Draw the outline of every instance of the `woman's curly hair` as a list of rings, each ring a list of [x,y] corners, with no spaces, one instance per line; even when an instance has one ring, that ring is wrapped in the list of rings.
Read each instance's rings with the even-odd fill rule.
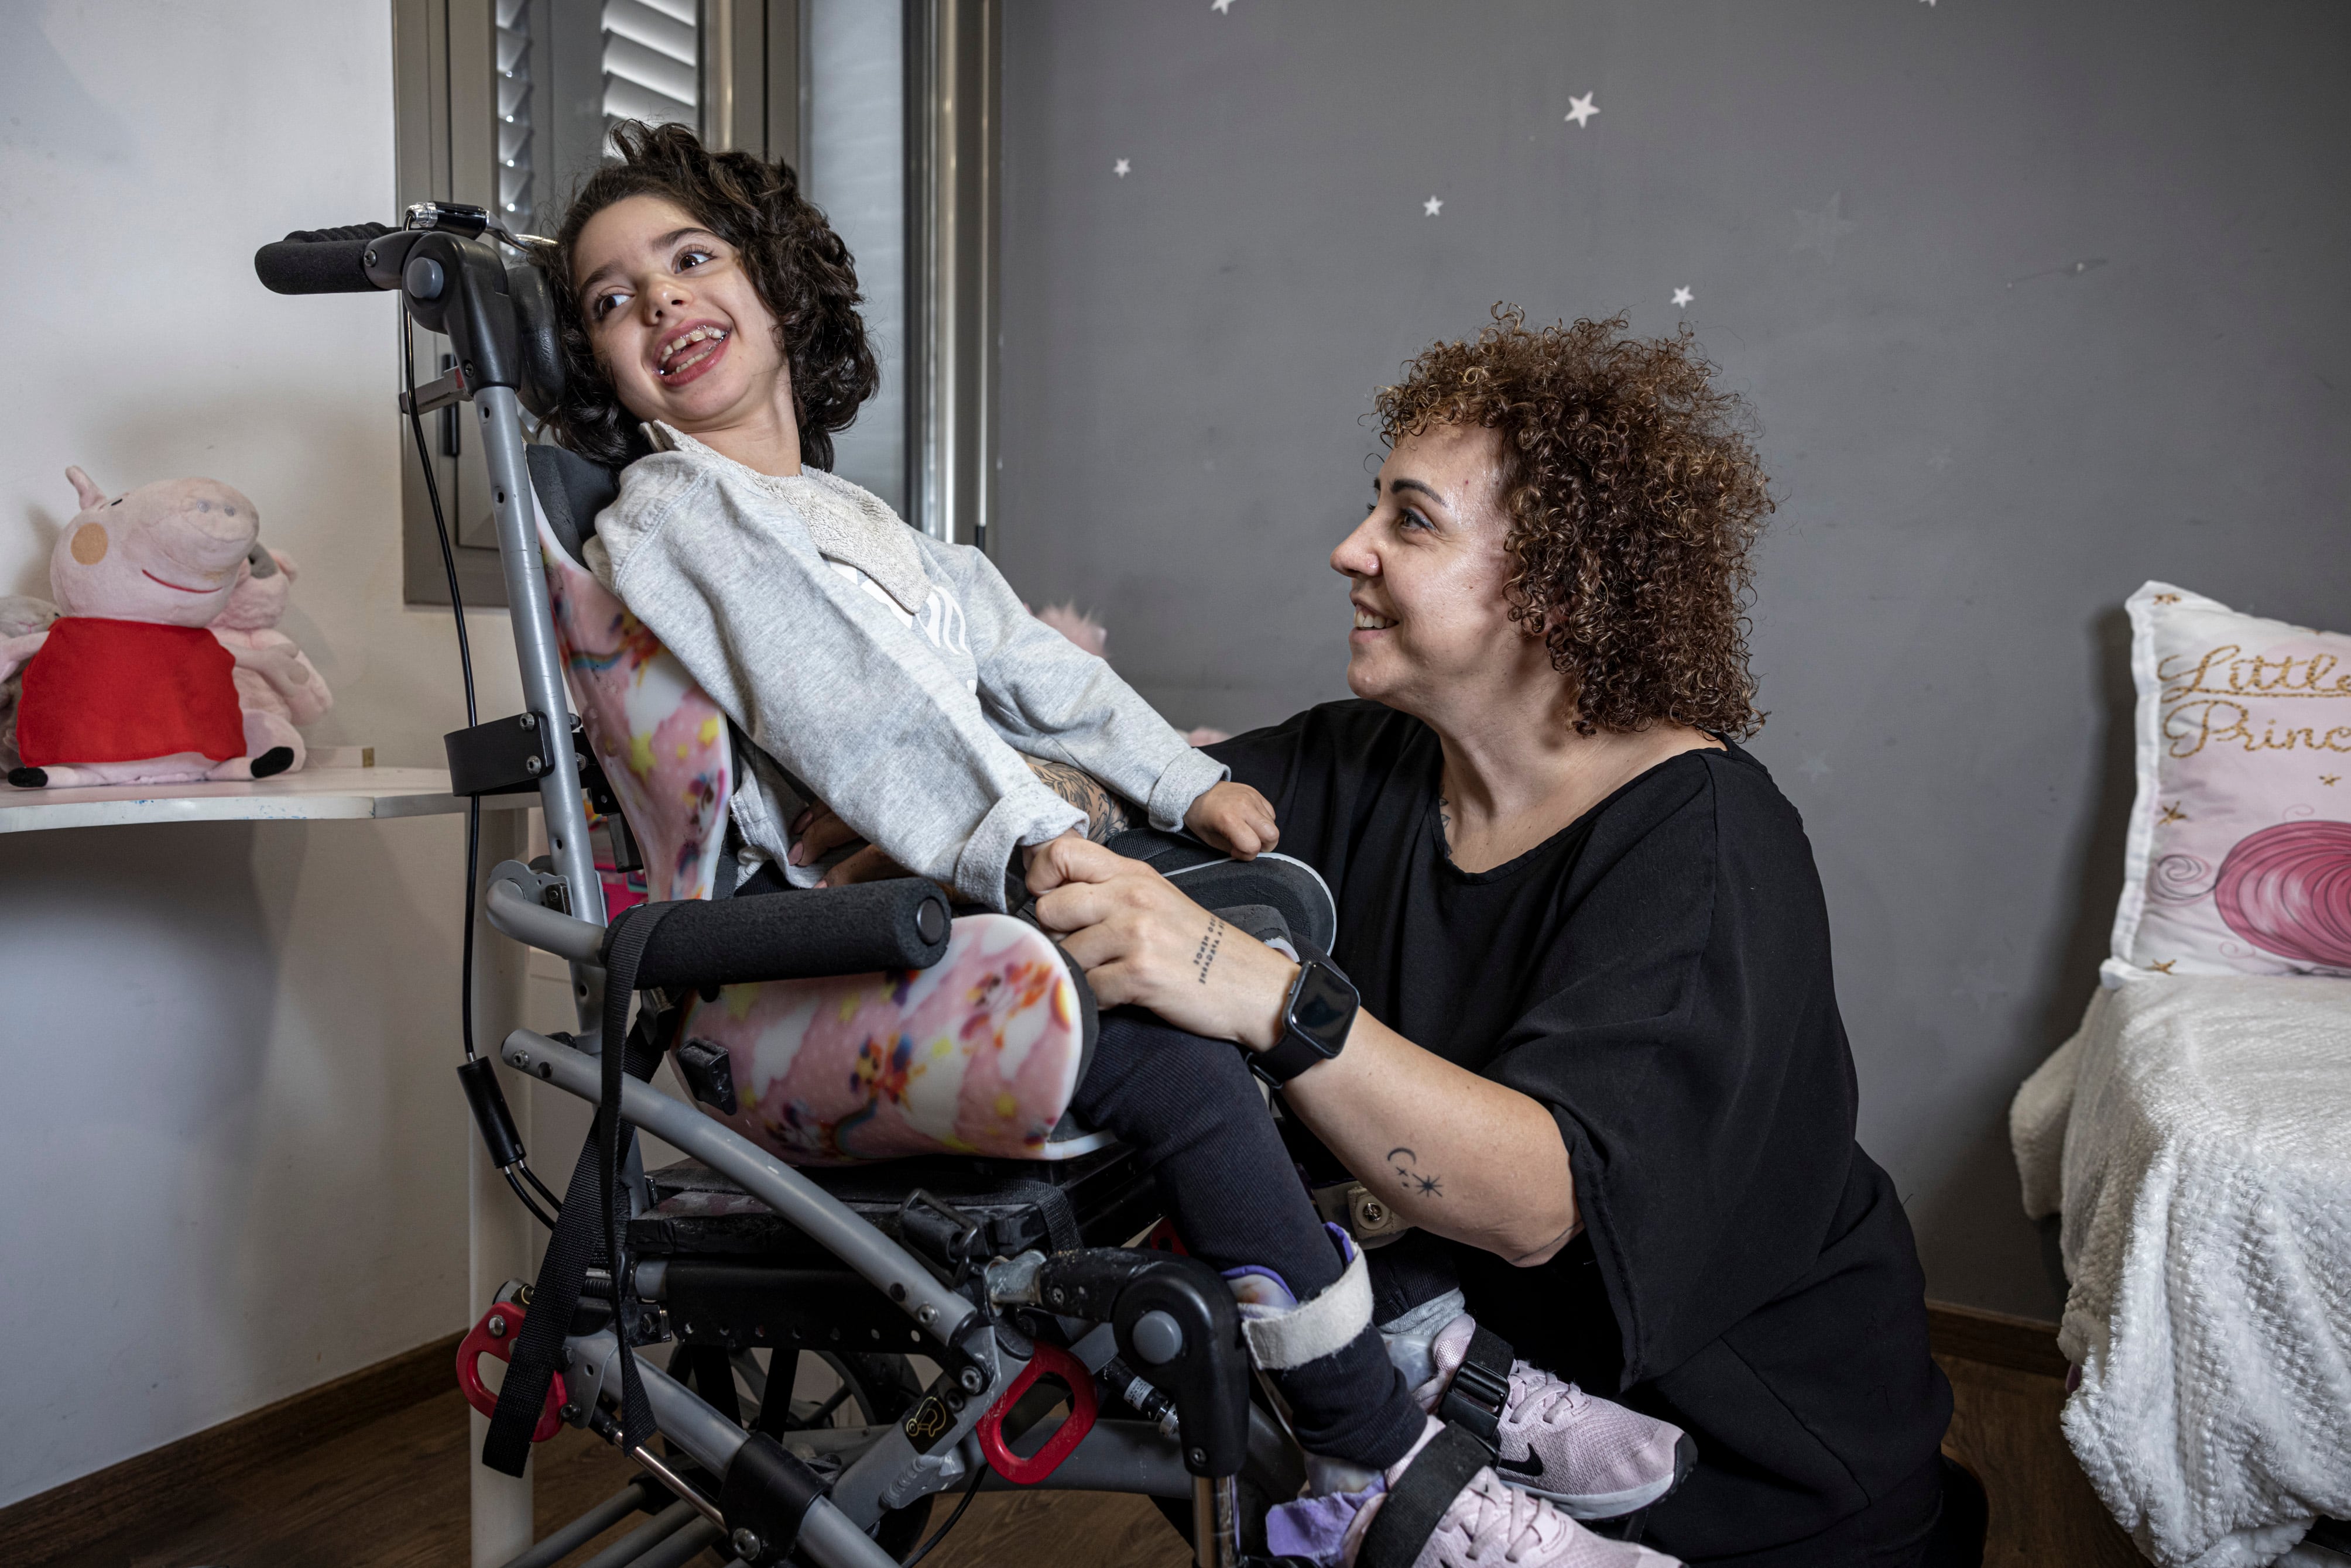
[[[1402,382],[1380,390],[1374,403],[1387,445],[1443,424],[1495,428],[1501,439],[1501,489],[1509,517],[1510,620],[1542,632],[1553,667],[1574,679],[1577,732],[1631,731],[1660,720],[1746,738],[1761,727],[1746,639],[1753,547],[1771,504],[1740,397],[1716,387],[1686,325],[1675,337],[1645,341],[1626,336],[1624,317],[1528,330],[1518,308],[1496,306],[1493,324],[1472,342],[1437,342],[1407,363]]]
[[[625,409],[594,353],[571,282],[576,245],[585,225],[600,211],[633,195],[671,199],[738,252],[756,289],[774,318],[789,369],[804,463],[829,471],[833,460],[831,433],[847,427],[879,384],[879,368],[856,307],[861,298],[852,255],[821,212],[801,195],[793,169],[742,152],[711,152],[686,127],[627,121],[611,133],[621,158],[587,177],[573,198],[551,246],[534,253],[554,296],[565,369],[565,389],[550,421],[566,446],[617,467],[646,451],[636,417]]]

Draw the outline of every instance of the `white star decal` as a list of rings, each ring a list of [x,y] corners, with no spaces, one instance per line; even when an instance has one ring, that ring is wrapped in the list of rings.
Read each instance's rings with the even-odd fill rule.
[[[1587,93],[1579,97],[1571,96],[1571,111],[1563,118],[1580,128],[1584,127],[1592,116],[1596,115],[1599,111],[1593,100],[1595,93]]]
[[[1426,215],[1434,217],[1439,214],[1443,203],[1439,197],[1433,195],[1422,203]]]
[[[1131,162],[1125,158],[1119,158],[1114,162],[1113,170],[1114,175],[1122,179],[1125,178],[1131,172]]]
[[[1694,298],[1691,289],[1685,286],[1677,287],[1673,292],[1670,302],[1677,308],[1687,308],[1693,301]]]
[[[1842,216],[1841,193],[1834,193],[1823,210],[1816,213],[1795,208],[1797,236],[1791,248],[1792,253],[1811,250],[1833,264],[1834,251],[1841,237],[1857,228],[1858,223]]]
[[[1212,0],[1211,9],[1219,15],[1228,13],[1229,8],[1234,0]]]

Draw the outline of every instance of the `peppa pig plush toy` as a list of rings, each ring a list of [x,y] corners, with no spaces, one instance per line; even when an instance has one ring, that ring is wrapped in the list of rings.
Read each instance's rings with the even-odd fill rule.
[[[20,637],[43,631],[57,618],[57,608],[47,601],[28,596],[0,596],[0,648]],[[19,764],[16,746],[16,712],[23,672],[0,676],[0,772],[16,768]]]
[[[23,665],[16,737],[21,763],[7,777],[16,788],[263,778],[287,769],[294,754],[241,712],[234,672],[241,666],[284,674],[284,655],[226,647],[209,629],[227,603],[257,535],[256,510],[244,495],[214,480],[191,478],[154,483],[110,498],[78,467],[67,470],[83,507],[59,536],[51,561],[51,585],[60,616],[45,630],[0,643],[0,680]]]
[[[225,646],[255,660],[235,668],[235,681],[243,714],[248,752],[257,757],[282,747],[293,757],[287,772],[303,768],[308,750],[296,727],[312,723],[330,708],[333,697],[319,672],[290,637],[276,629],[286,612],[290,584],[300,573],[292,559],[257,544],[251,549],[222,612],[213,623],[212,633]]]

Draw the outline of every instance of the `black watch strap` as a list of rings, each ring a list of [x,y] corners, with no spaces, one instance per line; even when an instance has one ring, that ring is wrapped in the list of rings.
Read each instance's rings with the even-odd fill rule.
[[[1252,1071],[1277,1086],[1284,1084],[1313,1066],[1330,1059],[1302,1035],[1290,1030],[1271,1048],[1264,1051],[1251,1053],[1249,1062]]]
[[[1326,957],[1309,949],[1301,951],[1301,971],[1283,1006],[1284,1034],[1270,1050],[1249,1054],[1250,1070],[1279,1087],[1309,1069],[1338,1055],[1355,1014],[1353,983]],[[1336,1040],[1325,1044],[1297,1026],[1300,998],[1316,968],[1343,985],[1350,998],[1344,1019],[1336,1026]]]

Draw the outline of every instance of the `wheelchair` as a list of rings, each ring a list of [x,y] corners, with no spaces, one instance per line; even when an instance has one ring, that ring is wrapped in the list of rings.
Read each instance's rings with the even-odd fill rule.
[[[281,293],[396,290],[410,319],[450,337],[454,368],[401,399],[410,423],[458,402],[477,410],[527,712],[449,737],[453,787],[462,795],[537,790],[550,852],[492,869],[482,898],[496,932],[569,961],[579,1027],[552,1036],[518,1029],[496,1048],[507,1065],[597,1106],[595,1128],[560,1198],[533,1175],[487,1059],[469,1058],[460,1075],[494,1165],[552,1233],[538,1280],[510,1282],[463,1342],[459,1381],[492,1422],[482,1462],[517,1475],[532,1442],[582,1426],[625,1450],[644,1473],[628,1490],[515,1557],[507,1568],[544,1568],[635,1510],[674,1522],[597,1563],[678,1564],[713,1544],[744,1563],[878,1568],[919,1559],[935,1499],[991,1488],[1040,1486],[1147,1495],[1187,1528],[1202,1568],[1243,1568],[1270,1503],[1298,1493],[1304,1462],[1271,1400],[1256,1393],[1230,1290],[1207,1265],[1144,1239],[1158,1218],[1149,1178],[1123,1149],[1061,1119],[1092,1040],[1094,1010],[1081,973],[1040,933],[1010,916],[951,909],[939,888],[919,880],[764,895],[733,888],[726,809],[751,756],[714,706],[580,565],[584,543],[617,478],[564,449],[526,442],[524,415],[551,410],[562,371],[546,283],[483,209],[423,204],[403,224],[298,233],[256,255],[263,283]],[[887,992],[904,1015],[929,975],[936,996],[998,998],[1001,1014],[969,1050],[939,1044],[922,1093],[904,1092],[905,1045],[831,1063],[813,1087],[761,1065],[762,998],[839,1008]],[[591,842],[591,804],[623,868],[643,868],[649,898],[611,918]],[[804,1356],[831,1368],[841,1387],[821,1403],[791,1397]],[[1205,863],[1165,838],[1129,846],[1177,870]],[[684,1152],[682,1163],[645,1169],[635,1128]],[[659,1092],[647,1080],[665,1057],[695,1104]],[[478,1375],[485,1355],[510,1363],[495,1394]],[[1003,989],[1017,948],[1029,988]],[[666,1370],[635,1354],[666,1343]]]

